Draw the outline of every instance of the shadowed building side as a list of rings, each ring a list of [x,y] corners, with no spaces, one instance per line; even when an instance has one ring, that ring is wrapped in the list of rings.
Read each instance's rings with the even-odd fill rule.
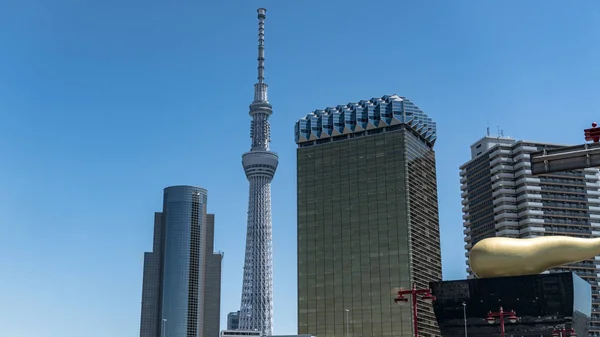
[[[162,268],[164,244],[163,233],[162,213],[156,212],[154,218],[154,230],[153,251],[144,253],[143,282],[142,293],[140,337],[155,337],[159,336],[161,327],[160,324],[162,321],[161,317],[162,285]]]
[[[223,254],[220,252],[214,253],[214,234],[215,216],[212,214],[207,214],[206,249],[205,248],[207,259],[206,258],[205,276],[206,282],[205,287],[204,308],[204,328],[203,337],[218,337],[220,329],[220,309],[221,281],[221,275]]]

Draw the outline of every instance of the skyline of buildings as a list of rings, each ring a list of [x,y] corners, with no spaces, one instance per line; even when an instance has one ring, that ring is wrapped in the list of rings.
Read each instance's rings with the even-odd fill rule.
[[[600,237],[600,189],[599,170],[595,168],[588,168],[581,170],[543,174],[532,176],[530,154],[534,152],[565,146],[545,142],[519,141],[505,137],[492,137],[488,135],[477,141],[471,145],[471,159],[460,167],[461,194],[463,209],[465,252],[467,258],[471,247],[484,238],[498,236],[521,238],[551,235],[562,235],[587,238]],[[590,335],[600,336],[600,297],[599,287],[600,263],[594,258],[550,270],[550,272],[573,271],[592,285],[592,321],[590,327]],[[472,276],[467,260],[467,273]]]
[[[242,287],[240,312],[238,316],[240,330],[258,331],[265,336],[273,335],[273,279],[271,197],[271,182],[275,174],[278,164],[278,155],[270,150],[269,144],[271,140],[269,117],[273,113],[271,105],[268,101],[268,86],[265,82],[264,71],[264,22],[266,18],[266,8],[258,8],[258,81],[254,86],[254,99],[251,105],[249,114],[252,118],[250,130],[251,144],[251,150],[242,155],[242,164],[249,183],[249,193],[245,257]]]
[[[298,286],[298,333],[320,336],[383,336],[414,335],[412,311],[400,308],[393,302],[394,290],[400,287],[409,288],[414,284],[419,288],[427,288],[430,281],[442,280],[434,142],[437,136],[435,122],[409,100],[395,95],[387,95],[382,97],[315,111],[296,122],[295,137],[297,146]],[[419,299],[418,313],[420,335],[425,337],[440,336],[431,305]]]
[[[401,287],[429,288],[429,282],[442,280],[436,165],[434,146],[437,139],[436,123],[407,98],[395,94],[315,111],[295,122],[295,140],[297,144],[298,335],[355,337],[413,335],[415,323],[411,311],[396,306],[393,301],[395,290]],[[273,292],[271,184],[278,165],[278,155],[270,150],[270,117],[273,112],[264,75],[264,25],[267,9],[258,8],[258,77],[249,113],[252,118],[250,130],[251,149],[242,155],[242,165],[249,184],[246,243],[240,309],[227,315],[227,330],[220,331],[220,305],[222,253],[214,253],[214,215],[206,213],[207,190],[191,186],[172,186],[164,189],[163,211],[155,213],[153,252],[145,252],[140,337],[206,337],[253,335],[273,336]],[[565,235],[583,237],[600,237],[594,227],[600,227],[600,186],[598,168],[531,177],[529,153],[559,145],[518,141],[507,138],[486,136],[471,146],[472,159],[460,167],[465,243],[467,252],[478,240],[489,236],[530,237],[541,235]],[[550,271],[574,271],[593,285],[594,311],[600,310],[599,285],[600,267],[594,258]],[[431,337],[440,335],[431,305],[418,299],[419,335]],[[600,336],[600,313],[594,313],[591,334]]]
[[[141,310],[140,337],[161,337],[165,336],[198,337],[218,337],[220,329],[220,306],[222,253],[214,253],[214,214],[207,214],[207,191],[199,187],[180,185],[165,188],[163,194],[163,211],[155,213],[153,247],[152,252],[144,252],[144,263]]]

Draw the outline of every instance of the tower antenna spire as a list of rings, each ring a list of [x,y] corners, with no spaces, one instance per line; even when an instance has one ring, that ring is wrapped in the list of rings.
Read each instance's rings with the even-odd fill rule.
[[[264,83],[264,63],[265,59],[264,54],[264,24],[266,17],[266,8],[260,8],[257,10],[258,14],[259,24],[258,33],[258,83]]]
[[[267,85],[265,82],[264,72],[265,68],[265,60],[264,51],[265,47],[264,42],[264,25],[266,17],[266,8],[260,8],[257,10],[258,14],[258,21],[259,19],[258,28],[258,81],[255,87],[255,102],[267,102]]]

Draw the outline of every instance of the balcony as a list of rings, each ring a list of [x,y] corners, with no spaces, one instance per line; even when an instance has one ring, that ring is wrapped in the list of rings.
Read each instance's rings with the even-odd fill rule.
[[[469,191],[465,191],[461,193],[461,198],[463,198],[467,197],[469,193],[467,192]]]
[[[526,177],[522,177],[516,181],[516,185],[520,185],[524,183],[531,184],[538,184],[540,183],[540,179],[538,178]]]
[[[509,163],[511,162],[510,158],[504,157],[498,157],[496,158],[490,162],[491,167],[492,166],[495,166],[501,163]]]
[[[539,208],[543,207],[543,203],[539,202],[531,202],[527,201],[519,204],[519,208]],[[541,195],[539,195],[539,198],[541,198]]]
[[[506,203],[516,203],[516,198],[511,196],[512,197],[504,196],[500,196],[502,197],[495,198],[493,201],[493,205],[496,206],[497,204]]]
[[[519,177],[525,175],[529,175],[529,177],[532,173],[530,169],[520,169],[515,171],[514,174],[515,177]]]
[[[494,220],[496,221],[500,221],[506,219],[517,219],[518,217],[517,213],[511,213],[505,212],[494,216]]]
[[[600,188],[600,183],[596,182],[592,183],[588,182],[586,182],[586,187],[591,188],[598,188],[596,189]]]
[[[596,175],[590,175],[586,174],[584,177],[586,178],[584,179],[596,181],[600,178]]]
[[[514,189],[502,188],[498,190],[497,190],[492,193],[492,197],[495,198],[500,195],[514,195],[515,193]]]
[[[492,189],[494,189],[494,190],[503,186],[515,187],[515,182],[510,180],[498,180],[492,185]]]
[[[511,171],[513,170],[512,166],[504,165],[498,165],[493,167],[492,167],[491,171],[490,169],[491,174],[494,174],[500,171]]]
[[[520,193],[526,190],[529,191],[540,191],[542,190],[540,186],[537,186],[525,185],[516,189],[516,192],[519,193]]]
[[[530,157],[531,156],[527,153],[520,153],[520,154],[514,157],[515,162],[516,161],[520,161],[525,160],[529,161]]]
[[[495,207],[494,208],[494,213],[498,213],[502,211],[515,211],[517,210],[517,206],[513,204],[502,204]]]
[[[525,218],[527,219],[520,220],[519,223],[520,226],[533,225],[542,225],[545,223],[544,219],[536,218]]]
[[[517,199],[519,201],[526,199],[542,199],[542,198],[541,194],[540,194],[525,193],[518,196]]]
[[[529,210],[525,210],[519,213],[518,214],[519,217],[532,216],[543,216],[544,212],[542,210],[538,210],[528,209]]]
[[[465,205],[462,209],[463,212],[468,212],[469,208],[469,205]]]
[[[600,212],[600,207],[596,206],[588,206],[589,211],[598,212]]]
[[[509,151],[505,150],[501,150],[499,151],[495,151],[489,154],[490,163],[495,163],[490,165],[494,165],[497,163],[496,160],[508,162],[512,161],[512,153]]]
[[[501,179],[512,179],[514,178],[514,174],[510,173],[502,172],[504,173],[499,173],[495,175],[492,176],[492,181],[498,180]]]
[[[543,236],[543,234],[539,234],[532,232],[525,234],[520,234],[520,237],[523,238],[527,239],[528,238],[533,238],[541,236]]]
[[[466,197],[462,199],[461,203],[463,206],[468,204],[469,203],[469,199]]]
[[[498,236],[515,236],[519,235],[519,230],[515,229],[502,229],[504,230],[497,231],[496,234]]]
[[[463,184],[467,181],[467,177],[466,176],[462,176],[460,179],[460,183]]]
[[[494,225],[496,230],[500,230],[504,228],[510,227],[511,228],[516,227],[520,224],[516,221],[503,220],[503,221],[498,222]]]
[[[514,165],[514,169],[517,170],[521,169],[522,168],[529,168],[531,167],[531,163],[528,161],[523,161]]]
[[[536,226],[528,226],[521,229],[520,228],[520,233],[523,235],[536,235],[540,233],[544,233],[545,232],[545,228],[544,227]]]

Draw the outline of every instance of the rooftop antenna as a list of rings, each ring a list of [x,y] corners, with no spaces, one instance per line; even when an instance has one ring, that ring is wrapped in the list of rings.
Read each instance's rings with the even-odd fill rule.
[[[490,135],[490,131],[489,124],[486,129],[486,134],[488,138]]]

